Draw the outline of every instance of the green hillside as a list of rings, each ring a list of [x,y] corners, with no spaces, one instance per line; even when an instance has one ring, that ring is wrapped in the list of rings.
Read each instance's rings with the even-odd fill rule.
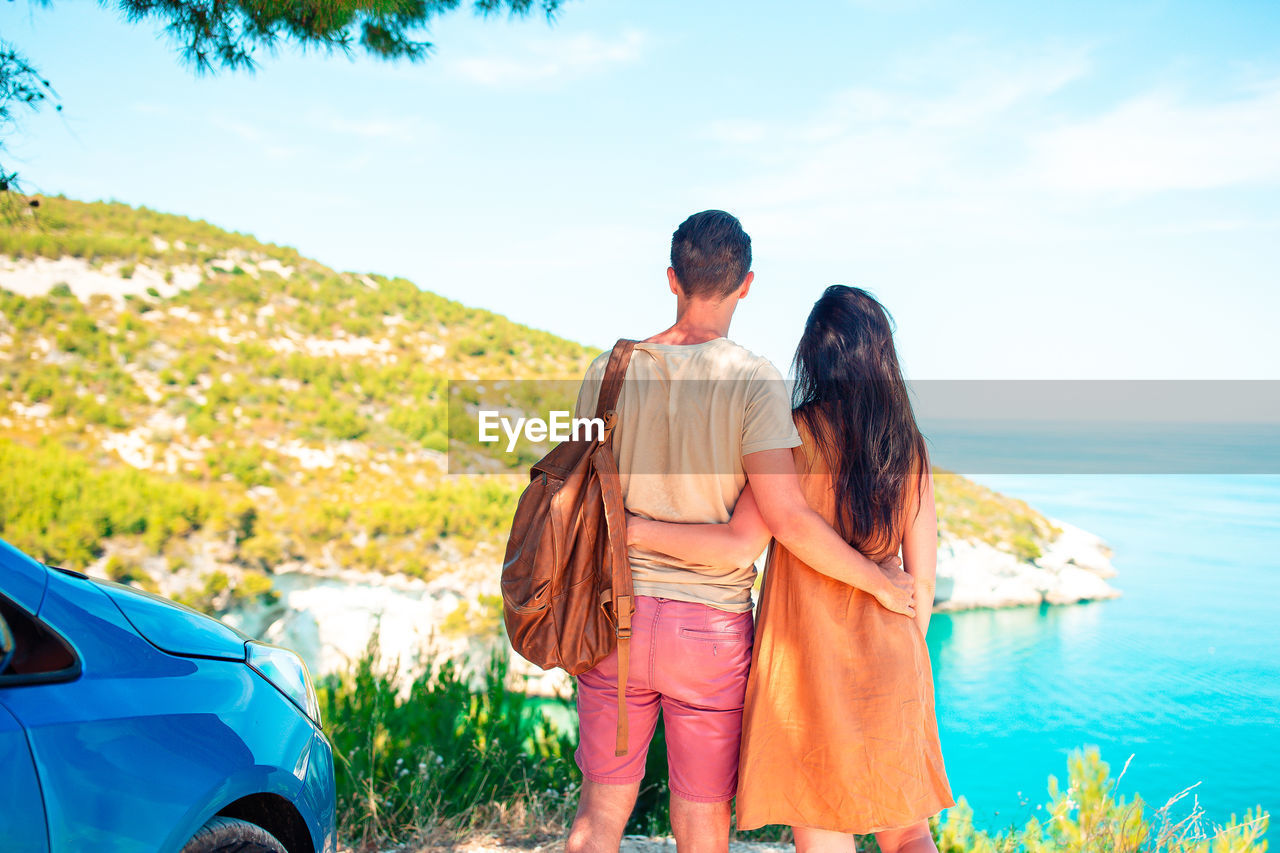
[[[578,377],[594,352],[580,345],[422,290],[406,280],[340,273],[285,249],[181,217],[123,205],[43,198],[35,226],[0,230],[0,250],[11,260],[0,276],[0,535],[45,561],[81,568],[110,552],[112,574],[141,579],[141,561],[159,554],[176,571],[213,542],[219,555],[252,575],[291,559],[318,565],[428,575],[436,563],[465,554],[507,524],[519,477],[445,477],[446,382],[453,378]],[[137,293],[76,298],[73,282],[56,283],[47,294],[23,296],[6,289],[5,269],[38,263],[37,259],[79,259],[72,273],[110,275]],[[214,580],[211,596],[238,580]]]
[[[522,476],[445,476],[448,379],[577,378],[595,352],[585,347],[425,291],[405,279],[338,272],[285,248],[189,219],[117,203],[84,203],[59,197],[43,199],[32,223],[0,229],[0,536],[44,561],[76,568],[96,567],[119,579],[159,587],[205,608],[220,609],[239,597],[269,594],[271,570],[288,563],[426,576],[499,537],[509,518]],[[951,475],[938,480],[943,531],[1004,543],[1029,559],[1052,529],[1032,509]],[[66,280],[31,284],[37,271],[48,277],[53,261]]]

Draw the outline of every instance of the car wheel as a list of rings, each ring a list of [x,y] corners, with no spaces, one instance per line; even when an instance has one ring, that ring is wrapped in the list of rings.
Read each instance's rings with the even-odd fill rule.
[[[228,817],[216,816],[208,821],[183,847],[181,853],[288,853],[285,847],[272,835],[264,829],[246,821]]]

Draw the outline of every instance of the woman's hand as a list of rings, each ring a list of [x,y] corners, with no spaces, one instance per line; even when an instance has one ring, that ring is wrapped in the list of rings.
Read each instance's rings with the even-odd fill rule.
[[[896,555],[888,558],[879,564],[882,573],[888,583],[879,591],[875,595],[880,604],[891,611],[911,617],[915,617],[915,579],[902,569],[902,562]]]
[[[749,484],[741,495],[728,522],[693,523],[662,522],[627,513],[627,545],[648,552],[669,555],[690,564],[739,568],[751,565],[769,543],[770,534],[759,513]]]
[[[642,547],[643,537],[645,530],[645,525],[652,524],[649,520],[628,511],[626,514],[626,539],[628,547]]]

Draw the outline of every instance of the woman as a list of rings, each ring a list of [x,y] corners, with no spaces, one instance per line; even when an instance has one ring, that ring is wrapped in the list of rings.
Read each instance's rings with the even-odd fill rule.
[[[953,803],[942,760],[933,705],[933,685],[925,637],[933,599],[936,558],[936,516],[925,445],[914,418],[895,351],[888,312],[867,292],[838,284],[827,289],[810,314],[796,354],[793,415],[804,442],[794,453],[807,501],[856,548],[878,563],[891,560],[901,549],[903,568],[916,579],[915,618],[889,612],[870,594],[822,575],[773,542],[764,576],[744,718],[737,807],[738,829],[752,829],[767,824],[792,825],[798,851],[853,851],[853,835],[874,833],[884,853],[935,851],[927,819]],[[748,487],[727,524],[685,525],[631,519],[629,543],[715,566],[729,554],[758,554],[770,537]]]

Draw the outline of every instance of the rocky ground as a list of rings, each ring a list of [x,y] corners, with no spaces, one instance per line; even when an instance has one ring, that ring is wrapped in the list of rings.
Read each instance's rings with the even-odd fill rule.
[[[439,630],[451,614],[467,612],[476,624],[497,623],[487,610],[497,606],[500,554],[495,544],[429,581],[353,571],[331,572],[300,565],[273,576],[280,599],[274,606],[232,611],[223,618],[245,631],[298,650],[318,674],[339,669],[363,652],[371,632],[377,627],[383,657],[409,663],[416,652],[429,647],[452,657],[487,654],[491,646]],[[1113,598],[1121,594],[1106,581],[1116,574],[1107,546],[1097,536],[1060,521],[1053,522],[1061,533],[1034,562],[1019,561],[1014,555],[985,543],[945,539],[939,546],[937,611],[942,612],[1048,604],[1059,605]],[[546,695],[563,694],[567,686],[562,671],[543,672],[513,655],[513,670],[527,678],[530,691]]]
[[[1099,537],[1060,520],[1049,519],[1059,533],[1033,561],[1020,560],[1013,554],[982,542],[946,538],[939,544],[936,612],[950,612],[972,609],[1067,604],[1118,597],[1121,593],[1107,582],[1117,574],[1111,562],[1111,551]]]

